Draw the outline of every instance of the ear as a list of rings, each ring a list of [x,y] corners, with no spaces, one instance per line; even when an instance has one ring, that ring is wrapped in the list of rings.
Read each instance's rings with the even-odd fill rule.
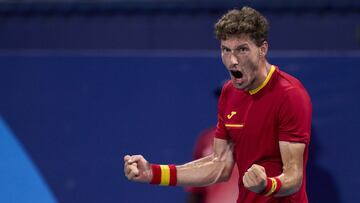
[[[267,55],[268,49],[268,42],[266,41],[264,41],[260,47],[260,56],[266,57],[265,56]]]

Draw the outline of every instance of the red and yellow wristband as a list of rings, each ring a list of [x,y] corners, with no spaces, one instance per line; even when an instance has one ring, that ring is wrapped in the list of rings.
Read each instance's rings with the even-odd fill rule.
[[[152,170],[152,174],[153,176],[151,182],[150,180],[150,184],[157,184],[165,186],[176,186],[177,182],[177,175],[176,166],[174,165],[164,165],[152,164],[151,166]]]
[[[279,178],[275,177],[269,177],[271,178],[267,178],[267,185],[265,189],[261,194],[265,196],[276,195],[274,194],[278,193],[281,188],[282,184]]]

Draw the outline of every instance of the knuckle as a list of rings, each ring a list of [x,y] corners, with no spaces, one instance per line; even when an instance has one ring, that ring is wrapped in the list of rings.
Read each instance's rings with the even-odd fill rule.
[[[129,174],[129,180],[132,180],[134,176],[134,173],[131,171]]]

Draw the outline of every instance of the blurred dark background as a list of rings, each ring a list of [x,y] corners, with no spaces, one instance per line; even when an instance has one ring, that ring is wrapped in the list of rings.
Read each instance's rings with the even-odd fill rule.
[[[143,49],[190,50],[217,49],[218,45],[214,38],[213,31],[213,25],[219,17],[231,8],[249,5],[258,9],[266,15],[271,23],[270,41],[272,50],[354,50],[360,48],[360,22],[360,0],[274,0],[270,1],[262,0],[247,0],[243,1],[221,0],[134,0],[130,1],[112,0],[54,0],[50,1],[38,0],[11,1],[0,2],[0,32],[0,48],[13,50],[20,49],[47,49],[60,50],[67,49],[74,50],[85,49],[108,50],[121,49],[134,50]]]
[[[212,93],[228,76],[221,62],[218,43],[213,34],[213,25],[221,15],[230,9],[249,5],[261,11],[270,21],[270,44],[269,61],[301,80],[311,95],[313,104],[313,129],[308,170],[308,191],[310,202],[360,202],[360,195],[357,191],[360,181],[356,173],[360,170],[359,153],[360,107],[359,81],[360,69],[360,0],[247,0],[243,1],[197,0],[135,0],[131,1],[101,0],[52,0],[17,0],[7,1],[1,0],[0,5],[0,73],[0,202],[63,202],[70,203],[113,202],[130,203],[155,202],[185,202],[185,191],[181,188],[158,187],[130,182],[123,175],[123,155],[142,153],[150,162],[179,164],[189,161],[196,137],[203,129],[216,123],[216,101]]]

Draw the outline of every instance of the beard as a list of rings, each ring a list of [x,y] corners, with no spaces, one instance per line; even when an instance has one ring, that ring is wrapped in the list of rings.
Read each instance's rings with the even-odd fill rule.
[[[257,78],[254,76],[256,76],[259,69],[259,59],[255,60],[257,61],[255,62],[249,59],[247,59],[239,66],[242,67],[243,67],[243,75],[246,77],[247,81],[245,86],[244,89],[249,90],[257,87],[253,87],[256,82],[257,82]]]

